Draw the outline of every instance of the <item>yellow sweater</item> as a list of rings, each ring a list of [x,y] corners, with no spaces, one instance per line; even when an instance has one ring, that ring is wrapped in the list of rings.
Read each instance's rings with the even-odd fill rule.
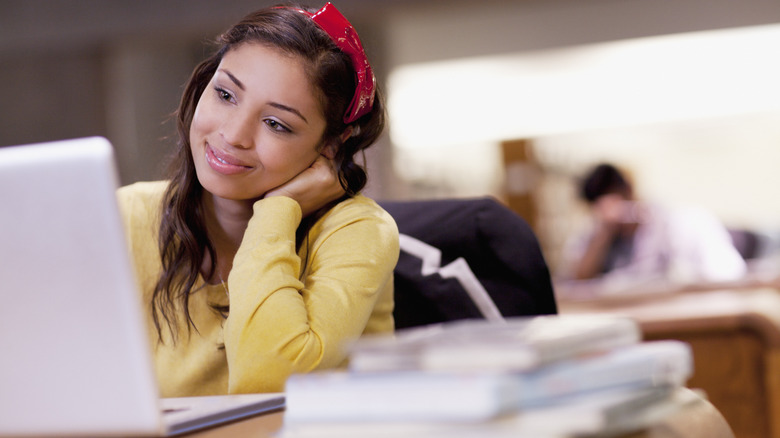
[[[258,201],[227,280],[228,295],[222,285],[207,285],[200,279],[190,299],[190,311],[196,327],[188,333],[185,320],[180,319],[179,339],[174,343],[164,329],[161,344],[151,318],[150,298],[161,269],[157,238],[161,200],[167,182],[145,182],[119,188],[118,196],[148,318],[149,334],[154,350],[155,365],[162,396],[167,397],[233,393],[282,391],[289,374],[342,366],[346,360],[344,343],[365,333],[389,332],[393,330],[393,271],[399,254],[398,231],[392,218],[372,200],[360,195],[339,203],[315,223],[298,254],[295,249],[295,231],[301,220],[301,210],[296,201],[285,197],[274,197]],[[226,305],[229,299],[230,310],[227,320],[213,309],[213,304]],[[302,264],[302,256],[309,258]]]

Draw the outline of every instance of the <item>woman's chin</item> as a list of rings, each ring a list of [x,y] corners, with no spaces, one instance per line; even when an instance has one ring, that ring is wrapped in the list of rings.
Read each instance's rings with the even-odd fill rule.
[[[215,184],[201,181],[201,184],[206,192],[215,197],[227,200],[239,202],[253,202],[263,197],[263,193],[259,193],[254,191],[249,191],[242,187],[236,187],[232,185],[220,184]]]

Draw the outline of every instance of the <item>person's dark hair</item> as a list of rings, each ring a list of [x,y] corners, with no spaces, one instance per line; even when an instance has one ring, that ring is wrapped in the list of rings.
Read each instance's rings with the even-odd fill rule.
[[[355,161],[356,155],[375,142],[384,129],[385,113],[383,98],[378,88],[372,110],[347,126],[342,119],[355,92],[356,76],[350,58],[342,52],[325,32],[307,16],[289,7],[271,7],[251,13],[219,37],[217,51],[196,67],[186,85],[176,114],[178,141],[170,166],[170,184],[163,198],[159,243],[163,272],[155,287],[151,302],[153,319],[161,340],[163,324],[167,325],[175,342],[178,331],[177,308],[184,314],[188,329],[194,327],[188,308],[188,301],[206,254],[211,256],[211,276],[216,268],[216,254],[207,234],[201,201],[203,189],[197,178],[190,150],[190,127],[197,104],[225,54],[242,44],[254,43],[277,49],[303,60],[307,75],[317,93],[326,121],[326,127],[320,145],[337,144],[334,162],[338,170],[339,180],[347,196],[353,196],[363,189],[367,181],[367,175],[363,167]],[[320,211],[303,220],[297,234],[298,246],[301,241]],[[353,128],[352,135],[343,142],[339,138],[349,126]]]
[[[582,181],[580,189],[580,196],[589,203],[593,203],[600,197],[607,194],[620,194],[626,197],[630,197],[632,192],[631,185],[618,168],[613,165],[606,163],[602,163],[593,168]]]

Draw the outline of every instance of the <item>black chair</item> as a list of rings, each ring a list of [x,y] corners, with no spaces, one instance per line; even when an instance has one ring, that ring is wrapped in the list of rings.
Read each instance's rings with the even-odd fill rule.
[[[455,199],[412,201],[385,201],[380,203],[394,218],[402,235],[402,249],[395,273],[395,320],[397,329],[461,319],[492,317],[483,308],[493,306],[503,317],[557,314],[557,309],[549,270],[536,237],[526,221],[492,197],[471,199]],[[410,244],[427,247],[434,252],[440,251],[440,267],[448,267],[441,273],[423,273],[423,260],[408,249]],[[477,288],[488,294],[490,303],[479,303],[467,289]],[[464,287],[470,277],[479,281],[475,288]],[[463,273],[464,269],[474,274]]]

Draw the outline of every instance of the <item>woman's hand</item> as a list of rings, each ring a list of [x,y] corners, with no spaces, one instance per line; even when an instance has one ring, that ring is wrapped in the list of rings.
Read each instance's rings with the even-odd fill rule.
[[[342,197],[346,193],[339,181],[338,175],[331,160],[321,154],[309,167],[289,181],[265,194],[264,198],[275,196],[286,196],[298,201],[304,217],[314,212],[325,205]]]

